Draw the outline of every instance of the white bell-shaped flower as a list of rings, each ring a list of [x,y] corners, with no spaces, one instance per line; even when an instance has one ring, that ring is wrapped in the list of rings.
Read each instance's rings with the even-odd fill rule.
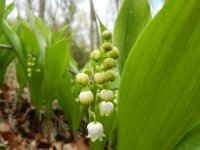
[[[99,93],[101,99],[105,101],[111,101],[113,98],[113,91],[104,89],[100,91],[100,95]]]
[[[88,135],[87,137],[91,139],[92,141],[93,142],[97,140],[98,138],[101,142],[103,140],[101,139],[105,136],[103,132],[104,132],[103,129],[103,127],[101,123],[97,122],[93,122],[95,121],[92,122],[87,125]]]
[[[112,102],[106,102],[104,101],[99,104],[100,115],[103,116],[110,116],[114,109],[114,106]]]
[[[84,91],[80,93],[79,96],[80,103],[85,104],[89,104],[93,101],[94,97],[93,93],[90,91]]]

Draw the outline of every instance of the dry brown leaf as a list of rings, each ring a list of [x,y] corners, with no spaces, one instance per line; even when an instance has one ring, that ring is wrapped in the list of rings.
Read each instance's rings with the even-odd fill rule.
[[[9,132],[10,130],[10,126],[8,122],[0,122],[0,132]]]
[[[64,144],[63,149],[64,150],[78,150],[77,146],[73,144]]]

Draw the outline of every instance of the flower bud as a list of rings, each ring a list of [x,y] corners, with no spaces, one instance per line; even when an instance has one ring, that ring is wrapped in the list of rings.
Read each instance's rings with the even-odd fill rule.
[[[103,140],[101,139],[105,136],[103,132],[103,127],[101,123],[97,122],[92,122],[87,125],[88,135],[87,137],[91,139],[92,141],[93,142],[97,140],[98,138],[101,142]]]
[[[105,60],[104,58],[103,64],[105,68],[110,69],[108,68],[113,68],[116,64],[114,59],[112,58],[106,58]]]
[[[89,104],[93,101],[94,97],[92,92],[90,91],[84,91],[80,93],[79,96],[80,103],[85,104]]]
[[[33,72],[32,71],[32,67],[31,69],[30,67],[25,70],[29,73]]]
[[[109,51],[112,50],[113,46],[111,43],[112,42],[104,42],[102,46],[105,51]]]
[[[99,72],[100,72],[104,70],[104,66],[102,65],[97,65],[95,68],[96,71]]]
[[[108,81],[111,81],[112,82],[116,80],[116,73],[114,71],[110,70],[109,69],[106,73]]]
[[[97,72],[96,74],[95,72],[94,79],[97,84],[105,84],[103,83],[107,82],[107,77],[105,72]]]
[[[108,52],[109,57],[114,58],[112,59],[117,59],[119,56],[119,52],[118,48],[114,47],[113,48],[112,50]]]
[[[89,69],[84,69],[84,71],[83,72],[87,75],[92,75],[94,73]]]
[[[32,76],[32,73],[28,73],[27,76],[30,77]]]
[[[87,74],[83,73],[78,73],[76,77],[76,81],[80,84],[84,85],[88,85],[89,83],[89,76]]]
[[[106,102],[104,101],[99,104],[100,115],[103,116],[110,116],[114,109],[114,106],[112,102]]]
[[[100,91],[100,95],[99,93],[101,99],[105,101],[111,101],[113,98],[113,91],[104,89]]]
[[[98,61],[101,57],[101,52],[98,50],[93,50],[90,54],[91,59],[95,60],[93,61]]]
[[[112,37],[112,32],[108,30],[104,30],[102,33],[102,39],[105,40],[110,40]]]

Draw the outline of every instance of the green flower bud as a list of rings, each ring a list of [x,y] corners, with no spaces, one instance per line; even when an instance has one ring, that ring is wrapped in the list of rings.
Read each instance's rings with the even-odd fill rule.
[[[107,77],[105,72],[97,72],[99,73],[95,73],[94,78],[95,82],[98,84],[105,84],[103,83],[107,82]]]
[[[111,81],[112,82],[116,80],[116,73],[114,71],[110,70],[109,69],[106,73],[108,81]]]
[[[113,46],[111,42],[104,42],[102,46],[105,51],[109,51],[113,49]]]
[[[80,93],[79,96],[80,103],[85,104],[91,104],[89,103],[93,102],[94,96],[92,92],[90,91],[84,91]]]
[[[95,60],[93,61],[98,61],[101,57],[101,52],[98,50],[93,50],[90,54],[91,59]]]
[[[87,74],[83,73],[78,73],[76,77],[76,81],[80,84],[84,85],[88,85],[89,83],[89,76]]]
[[[25,70],[29,73],[33,72],[32,71],[32,67],[31,69],[30,67]]]
[[[104,30],[102,33],[102,39],[105,40],[110,40],[112,37],[112,32],[108,30]]]
[[[99,72],[100,72],[104,70],[104,66],[102,65],[97,65],[95,68],[96,71]]]
[[[104,59],[103,63],[104,67],[110,69],[108,68],[113,68],[116,64],[114,59],[112,58],[108,58]]]
[[[35,62],[36,58],[35,57],[31,57],[31,61],[34,62]]]
[[[84,73],[88,75],[92,75],[93,74],[91,70],[87,69],[84,69]]]
[[[113,99],[114,95],[113,96],[113,91],[105,89],[104,89],[102,90],[101,90],[100,94],[100,98],[105,101],[111,101]]]
[[[114,47],[113,48],[112,50],[108,52],[109,57],[114,58],[112,59],[117,59],[119,56],[119,52],[118,48]]]
[[[27,76],[30,77],[32,76],[32,73],[28,73]]]

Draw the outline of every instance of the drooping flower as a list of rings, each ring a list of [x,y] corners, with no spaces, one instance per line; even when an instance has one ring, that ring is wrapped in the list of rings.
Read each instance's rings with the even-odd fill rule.
[[[112,102],[106,102],[104,101],[99,104],[100,115],[103,116],[110,116],[114,109],[114,106]]]
[[[96,122],[94,121],[92,122],[87,125],[88,135],[87,137],[91,139],[92,141],[93,142],[97,140],[98,138],[101,142],[103,140],[101,139],[105,136],[103,132],[104,132],[103,129],[103,127],[101,123],[100,122]]]
[[[100,91],[100,98],[105,101],[111,101],[113,98],[113,91],[105,89],[104,89]]]
[[[93,93],[90,91],[84,91],[80,93],[79,96],[80,103],[85,104],[89,104],[93,101],[94,97]]]

